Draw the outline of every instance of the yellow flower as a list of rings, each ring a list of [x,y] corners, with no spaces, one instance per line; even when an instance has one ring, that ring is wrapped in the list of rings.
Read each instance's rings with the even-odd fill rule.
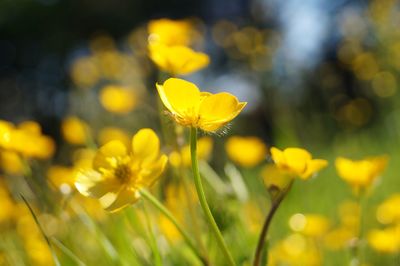
[[[9,143],[8,148],[13,151],[17,152],[22,155],[29,158],[33,158],[46,159],[50,158],[54,154],[55,148],[55,142],[49,137],[41,134],[41,128],[39,124],[33,121],[25,121],[19,125],[14,129],[9,132]]]
[[[189,45],[192,41],[192,36],[194,32],[192,25],[188,20],[172,20],[163,18],[165,19],[152,20],[148,23],[149,43],[159,43],[170,46],[173,45],[185,45],[183,46]]]
[[[379,157],[367,158],[363,160],[355,161],[342,157],[338,157],[335,162],[337,172],[340,177],[349,184],[356,189],[365,188],[372,184],[378,176],[380,176],[385,169],[388,161],[388,156],[380,156]]]
[[[128,151],[124,144],[117,140],[112,141],[101,147],[96,154],[93,163],[93,169],[88,170],[84,169],[77,175],[75,185],[79,192],[85,196],[99,198],[100,202],[105,209],[109,211],[117,211],[128,205],[137,201],[140,195],[139,190],[144,187],[150,187],[157,181],[164,169],[167,161],[167,156],[159,154],[160,145],[157,135],[150,129],[142,129],[133,137],[131,151]]]
[[[387,253],[397,253],[400,249],[400,229],[397,225],[397,227],[390,227],[380,230],[376,229],[369,232],[367,237],[369,245],[374,249],[377,251]]]
[[[216,131],[228,123],[238,115],[247,103],[245,102],[239,102],[235,96],[225,92],[214,94],[206,92],[201,92],[193,83],[180,79],[174,78],[170,78],[162,85],[156,84],[161,99],[166,108],[167,108],[176,122],[184,126],[196,127],[208,132],[214,132]]]
[[[287,187],[292,179],[290,175],[285,171],[277,167],[276,165],[268,164],[269,165],[265,165],[261,171],[261,176],[263,179],[264,183],[268,189],[268,190],[273,197],[277,194],[275,193],[280,193],[281,191]]]
[[[310,237],[320,237],[326,234],[329,228],[329,220],[324,216],[316,214],[305,214],[297,213],[292,216],[289,220],[289,225],[292,230]]]
[[[0,224],[9,222],[12,220],[14,213],[15,205],[9,193],[8,189],[6,185],[3,181],[0,180],[0,202],[1,206],[0,211]]]
[[[57,188],[63,193],[65,194],[69,194],[74,186],[75,179],[74,170],[72,167],[69,167],[57,165],[52,165],[47,171],[47,177],[51,183],[53,185]]]
[[[299,148],[287,148],[282,151],[274,147],[272,147],[270,151],[273,160],[278,168],[282,169],[293,175],[297,176],[304,180],[308,179],[319,171],[327,166],[328,162],[322,159],[312,159],[311,154],[307,151],[303,149]]]
[[[126,88],[121,86],[113,85],[108,85],[103,88],[100,93],[99,98],[102,105],[107,111],[118,114],[125,114],[130,112],[135,107],[137,102],[136,97],[132,89]]]
[[[22,174],[24,170],[24,166],[21,158],[16,151],[4,150],[0,152],[0,165],[1,169],[3,169],[5,173],[13,175]]]
[[[260,162],[264,160],[267,154],[267,148],[265,144],[264,144],[262,140],[256,137],[243,137],[235,136],[229,138],[225,144],[225,148],[230,159],[235,162],[244,167],[253,167],[260,163]]]
[[[90,56],[85,57],[81,57],[74,61],[71,67],[70,74],[73,81],[78,87],[86,88],[90,88],[94,86],[99,81],[101,76],[99,68],[94,57]]]
[[[69,116],[64,119],[61,126],[62,134],[65,140],[69,143],[77,145],[85,144],[87,141],[90,133],[90,129],[86,122],[75,116]]]
[[[201,52],[197,52],[188,47],[184,46],[168,46],[161,44],[153,44],[149,46],[149,55],[151,59],[160,69],[169,73],[173,76],[180,75],[186,75],[199,70],[205,67],[209,64],[210,60],[207,54]]]
[[[2,120],[0,120],[0,148],[9,148],[10,144],[10,138],[11,132],[14,128],[14,126],[12,123]]]
[[[98,135],[98,141],[100,145],[104,145],[112,140],[118,140],[120,141],[128,147],[130,142],[130,139],[127,132],[119,128],[113,127],[106,127],[101,129]]]
[[[400,224],[400,194],[398,193],[392,195],[381,204],[379,206],[376,213],[377,219],[380,223],[385,224],[390,224],[395,223]]]
[[[183,167],[190,167],[191,165],[191,160],[190,149],[189,145],[185,145],[181,150],[180,152],[176,151],[172,152],[169,156],[169,160],[171,164],[175,167],[180,167],[178,166],[182,163]],[[211,154],[213,146],[213,142],[211,137],[203,137],[198,139],[197,155],[199,160],[208,160]]]

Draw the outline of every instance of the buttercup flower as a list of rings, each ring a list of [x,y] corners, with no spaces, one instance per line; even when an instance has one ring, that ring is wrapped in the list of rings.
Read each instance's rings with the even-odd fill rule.
[[[335,162],[336,168],[339,176],[354,188],[356,189],[363,188],[367,187],[375,181],[378,176],[380,176],[385,169],[388,161],[388,156],[378,156],[380,157],[367,158],[363,160],[355,161],[342,157],[338,157]]]
[[[133,136],[131,149],[129,152],[126,146],[121,142],[117,140],[112,141],[101,147],[96,154],[93,160],[93,169],[84,169],[77,175],[75,185],[78,190],[81,194],[99,199],[103,207],[109,211],[117,211],[128,205],[137,201],[140,196],[139,189],[152,186],[157,181],[164,169],[167,161],[167,156],[159,153],[160,146],[158,136],[150,129],[142,129]]]
[[[187,20],[173,20],[164,18],[164,19],[153,20],[148,23],[149,43],[158,43],[170,46],[175,45],[188,45],[192,42],[194,30],[191,23]]]
[[[330,224],[329,220],[325,216],[316,214],[305,214],[297,213],[292,216],[289,220],[289,225],[292,230],[310,237],[320,237],[327,233]]]
[[[379,205],[377,209],[376,216],[378,221],[383,224],[391,224],[393,223],[400,224],[400,194],[398,193],[392,195]]]
[[[216,131],[228,123],[238,115],[247,103],[245,102],[239,102],[235,96],[225,92],[214,94],[207,92],[200,92],[197,86],[190,82],[180,79],[174,78],[170,78],[162,85],[156,84],[160,97],[164,105],[168,110],[175,121],[180,125],[198,128],[208,132],[214,132]]]
[[[397,227],[389,227],[381,230],[375,229],[370,231],[367,236],[368,242],[371,247],[377,251],[385,253],[397,253],[400,249],[400,229],[397,225]]]
[[[312,159],[312,155],[307,151],[303,149],[299,148],[287,148],[282,151],[274,147],[273,146],[270,150],[272,158],[278,168],[282,169],[295,176],[297,176],[304,180],[308,179],[319,171],[327,166],[328,162],[322,159]]]
[[[136,97],[132,89],[114,85],[108,85],[101,90],[99,97],[100,101],[102,105],[107,111],[112,112],[118,114],[124,114],[128,113],[135,107],[136,103]]]
[[[197,52],[188,47],[184,46],[168,46],[161,44],[153,44],[149,46],[149,55],[151,59],[160,69],[169,73],[173,75],[186,75],[199,70],[205,67],[209,64],[210,60],[207,54],[201,52]]]
[[[62,134],[65,140],[69,143],[77,145],[84,144],[86,143],[89,137],[90,133],[90,129],[86,122],[75,116],[67,116],[62,122],[61,128]]]
[[[236,163],[244,167],[253,167],[260,163],[260,162],[264,160],[267,154],[267,148],[265,144],[264,144],[262,140],[256,137],[245,137],[233,136],[228,139],[225,145],[225,148],[230,159]]]

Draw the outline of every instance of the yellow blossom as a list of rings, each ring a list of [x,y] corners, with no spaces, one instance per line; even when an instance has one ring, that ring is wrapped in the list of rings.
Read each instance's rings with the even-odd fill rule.
[[[47,177],[51,183],[53,185],[57,188],[62,192],[66,194],[70,193],[72,188],[74,188],[75,177],[74,173],[74,169],[71,167],[62,166],[58,165],[53,165],[48,169],[47,173]]]
[[[90,130],[89,126],[84,121],[79,118],[75,116],[67,116],[62,122],[61,128],[64,139],[68,142],[72,144],[78,145],[85,144],[89,138]]]
[[[139,190],[144,187],[150,187],[157,181],[164,169],[167,161],[167,155],[160,155],[160,146],[158,136],[150,129],[143,129],[133,136],[131,150],[129,151],[123,143],[117,140],[112,141],[106,144],[99,149],[96,154],[93,161],[93,169],[84,169],[77,175],[75,185],[78,190],[81,194],[99,199],[103,207],[109,211],[117,211],[137,201],[140,195]]]
[[[261,176],[263,179],[264,183],[268,189],[268,191],[274,196],[276,192],[277,194],[288,186],[292,178],[291,177],[287,172],[277,167],[276,165],[268,164],[263,167],[261,171]]]
[[[18,153],[26,157],[31,158],[47,159],[51,157],[54,153],[55,149],[55,145],[54,141],[50,137],[46,136],[41,133],[41,128],[39,124],[33,121],[24,121],[14,129],[10,131],[9,136],[9,149]]]
[[[292,230],[296,232],[301,233],[307,236],[314,237],[320,237],[327,233],[330,224],[328,219],[324,216],[316,214],[305,214],[297,213],[292,216],[289,220],[289,225]]]
[[[99,81],[101,76],[99,68],[94,57],[90,56],[85,57],[81,57],[74,61],[71,68],[70,73],[71,77],[75,84],[79,87],[86,88],[90,88],[94,86]]]
[[[0,206],[1,204],[0,213],[0,224],[8,222],[13,218],[15,205],[14,202],[11,197],[5,183],[1,181],[0,184]]]
[[[378,176],[380,176],[385,169],[388,161],[388,156],[378,156],[380,157],[375,157],[363,159],[364,160],[355,161],[342,157],[338,157],[335,162],[337,172],[340,177],[354,188],[356,189],[365,188],[372,184]]]
[[[102,105],[107,111],[118,114],[125,114],[130,112],[135,107],[137,102],[135,94],[132,89],[120,86],[114,85],[108,85],[103,88],[100,93],[99,98]]]
[[[97,138],[99,143],[101,146],[107,143],[112,140],[118,140],[120,141],[128,147],[130,142],[130,140],[127,132],[122,129],[114,127],[106,127],[101,129],[99,133]]]
[[[170,46],[173,45],[188,45],[192,42],[194,30],[191,23],[187,20],[174,20],[163,18],[164,19],[153,20],[148,23],[149,43],[159,43]]]
[[[24,165],[22,159],[18,154],[17,152],[9,150],[2,150],[4,151],[0,151],[0,168],[4,170],[4,172],[8,174],[15,175],[22,174],[24,170]]]
[[[169,160],[171,164],[175,167],[180,167],[178,166],[182,163],[183,167],[187,167],[191,166],[191,160],[190,149],[189,145],[185,145],[181,150],[180,152],[176,151],[172,152],[169,156]],[[211,154],[213,146],[213,142],[211,137],[202,137],[198,139],[197,154],[199,160],[208,160]]]
[[[10,144],[10,136],[11,132],[14,128],[14,125],[8,121],[0,120],[0,148],[9,148]]]
[[[340,226],[340,227],[334,229],[330,231],[325,235],[324,240],[324,245],[330,250],[337,250],[349,247],[351,243],[351,241],[355,239],[357,236],[358,232],[353,232],[355,231],[344,226]]]
[[[328,162],[322,159],[312,159],[311,154],[307,151],[303,149],[299,148],[287,148],[282,151],[274,147],[272,147],[270,151],[273,160],[278,168],[282,169],[295,176],[297,176],[304,180],[308,179],[319,171],[327,166]]]
[[[377,251],[385,253],[393,253],[391,254],[397,253],[400,249],[400,229],[397,225],[397,227],[390,227],[380,230],[376,229],[369,232],[367,237],[369,245],[374,249]]]
[[[230,159],[235,162],[244,167],[253,167],[255,166],[264,160],[267,154],[267,147],[262,140],[256,137],[247,137],[233,136],[228,139],[225,145],[226,152]]]
[[[210,60],[207,54],[201,52],[197,52],[188,47],[184,46],[168,46],[161,44],[153,44],[149,46],[149,55],[152,61],[157,65],[159,69],[169,73],[173,76],[180,75],[186,75],[192,73],[201,69],[205,67],[209,64]]]
[[[388,198],[381,204],[379,206],[376,213],[377,219],[380,223],[385,224],[390,224],[395,223],[400,224],[400,194],[398,193],[392,195]]]
[[[208,132],[214,132],[216,131],[228,123],[238,115],[245,106],[247,102],[239,102],[235,96],[225,92],[214,94],[207,92],[201,92],[193,83],[180,79],[174,78],[170,78],[161,85],[157,84],[157,88],[162,102],[169,111],[174,120],[180,125],[199,128]]]

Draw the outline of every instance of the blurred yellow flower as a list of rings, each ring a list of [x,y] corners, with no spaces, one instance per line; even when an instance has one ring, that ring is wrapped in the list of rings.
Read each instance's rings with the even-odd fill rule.
[[[256,137],[247,137],[233,136],[228,139],[225,145],[225,149],[230,159],[236,163],[244,167],[253,167],[265,160],[267,153],[267,147],[262,140]]]
[[[185,145],[181,150],[180,152],[176,151],[172,152],[169,156],[169,160],[171,165],[175,167],[179,167],[181,162],[184,167],[190,167],[191,165],[191,160],[190,149],[189,145]],[[211,154],[213,147],[213,141],[211,137],[202,137],[198,139],[197,154],[199,160],[208,160]]]
[[[335,162],[336,169],[340,177],[358,191],[361,188],[365,188],[372,184],[378,176],[380,176],[385,169],[388,161],[388,156],[378,156],[380,157],[375,157],[363,159],[364,160],[355,161],[342,157],[338,157]]]
[[[316,214],[305,214],[297,213],[290,217],[289,221],[289,225],[292,230],[310,237],[321,237],[326,234],[329,228],[330,224],[329,219],[324,216]]]
[[[290,266],[317,266],[322,265],[322,258],[319,252],[317,247],[313,241],[300,234],[292,234],[287,237],[272,247],[268,253],[268,265],[271,266],[287,265]]]
[[[41,128],[39,124],[33,121],[25,121],[18,125],[18,127],[14,129],[9,132],[9,149],[17,152],[24,156],[29,158],[48,159],[54,154],[55,150],[55,142],[50,137],[46,136],[41,133]]]
[[[14,215],[15,204],[10,195],[5,183],[1,181],[0,182],[0,202],[1,206],[0,211],[0,224],[9,222],[13,219]]]
[[[4,172],[8,174],[15,175],[22,174],[24,171],[24,165],[22,159],[18,154],[17,152],[8,150],[5,150],[1,151],[0,149],[0,167]]]
[[[352,230],[346,227],[342,226],[339,227],[334,229],[330,231],[325,235],[324,240],[324,244],[327,249],[332,250],[337,250],[345,248],[348,248],[353,240],[357,237],[358,232],[354,232],[354,230]]]
[[[188,47],[184,46],[168,46],[161,44],[153,44],[149,46],[149,55],[152,61],[157,65],[159,69],[169,73],[173,76],[180,75],[186,75],[199,70],[205,67],[209,64],[210,60],[207,54],[201,52],[197,52]]]
[[[69,194],[72,190],[73,187],[74,189],[75,175],[74,170],[72,167],[68,167],[59,165],[52,165],[47,171],[47,177],[48,179],[51,183],[53,185],[63,193],[65,194]]]
[[[98,134],[98,141],[100,146],[104,145],[112,140],[118,140],[122,142],[126,147],[128,147],[130,143],[130,139],[128,133],[122,129],[115,127],[104,127],[106,128],[102,128]]]
[[[108,85],[103,88],[100,93],[99,98],[102,105],[107,111],[118,114],[125,114],[130,112],[135,107],[137,102],[135,94],[132,89],[120,86],[114,85]]]
[[[10,144],[10,138],[11,132],[14,128],[14,125],[8,121],[0,120],[0,148],[9,148]]]
[[[90,133],[90,129],[86,122],[75,116],[67,116],[62,122],[61,128],[62,134],[64,138],[67,142],[72,144],[79,145],[85,144],[88,140]]]
[[[308,179],[319,171],[327,166],[328,162],[322,159],[312,159],[311,154],[307,151],[303,149],[299,148],[287,148],[282,151],[274,147],[273,146],[270,150],[272,158],[278,168],[282,169],[295,176],[297,176],[304,180]]]
[[[397,227],[390,227],[380,230],[376,229],[369,232],[367,238],[369,245],[374,249],[379,252],[388,253],[393,253],[391,254],[397,253],[400,249],[400,230],[399,226],[395,226]]]
[[[170,78],[162,85],[156,84],[162,102],[169,111],[174,120],[180,125],[199,128],[208,132],[214,132],[216,131],[228,123],[238,115],[247,103],[245,102],[239,102],[235,96],[225,92],[214,94],[207,92],[201,92],[193,83],[180,79],[174,78]]]
[[[194,30],[192,24],[187,20],[174,20],[163,18],[164,19],[153,20],[148,23],[148,28],[147,28],[149,35],[148,39],[150,44],[154,43],[158,43],[170,46],[177,45],[182,45],[186,46],[191,44],[193,37],[193,32]]]
[[[393,223],[400,224],[400,194],[398,193],[392,195],[379,205],[376,214],[377,219],[380,223],[385,224],[391,224]]]
[[[84,169],[77,175],[75,185],[79,192],[85,196],[99,198],[100,202],[105,209],[109,211],[117,211],[137,201],[140,195],[139,190],[144,187],[150,187],[157,181],[164,169],[167,161],[167,155],[159,155],[160,145],[159,140],[156,134],[150,129],[142,129],[133,136],[131,149],[128,153],[127,147],[121,142],[117,140],[112,141],[101,147],[97,152],[93,162],[93,169]]]
[[[95,59],[91,55],[86,57],[81,57],[74,61],[71,68],[70,73],[71,77],[73,81],[78,87],[85,88],[90,88],[94,86],[99,81],[101,76],[100,71]]]

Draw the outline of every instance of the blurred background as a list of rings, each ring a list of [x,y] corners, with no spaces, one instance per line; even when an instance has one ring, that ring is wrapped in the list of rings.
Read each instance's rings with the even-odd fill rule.
[[[371,155],[388,154],[391,159],[385,175],[370,202],[370,215],[374,216],[375,206],[393,192],[398,192],[400,183],[398,176],[400,121],[399,75],[400,71],[400,0],[285,0],[229,0],[177,0],[171,1],[135,0],[96,0],[0,0],[0,118],[17,123],[28,119],[40,122],[44,133],[55,139],[57,147],[53,163],[70,164],[70,150],[62,142],[61,124],[65,117],[73,115],[85,120],[95,132],[118,121],[118,126],[132,132],[146,126],[160,131],[157,114],[148,109],[156,102],[145,95],[156,93],[154,83],[163,81],[147,55],[147,22],[160,18],[183,19],[189,18],[194,22],[199,33],[197,46],[210,56],[211,62],[206,69],[186,77],[208,92],[229,91],[248,103],[242,115],[232,123],[227,135],[251,135],[260,137],[266,144],[281,147],[296,146],[305,147],[318,157],[333,162],[335,157],[341,155],[358,159]],[[288,210],[277,214],[277,221],[286,221],[294,212],[316,212],[335,217],[340,200],[351,196],[351,191],[337,176],[332,164],[319,178],[295,187],[284,207]],[[117,81],[134,88],[137,107],[129,115],[121,116],[105,111],[97,94],[103,86]],[[211,164],[219,173],[223,169],[225,157],[214,156]],[[216,152],[222,153],[224,139],[215,137]],[[288,229],[283,227],[273,232],[275,239],[282,237]],[[244,175],[255,176],[255,171],[247,170]],[[371,257],[374,262],[382,261],[382,257]],[[370,225],[377,222],[371,219]]]

